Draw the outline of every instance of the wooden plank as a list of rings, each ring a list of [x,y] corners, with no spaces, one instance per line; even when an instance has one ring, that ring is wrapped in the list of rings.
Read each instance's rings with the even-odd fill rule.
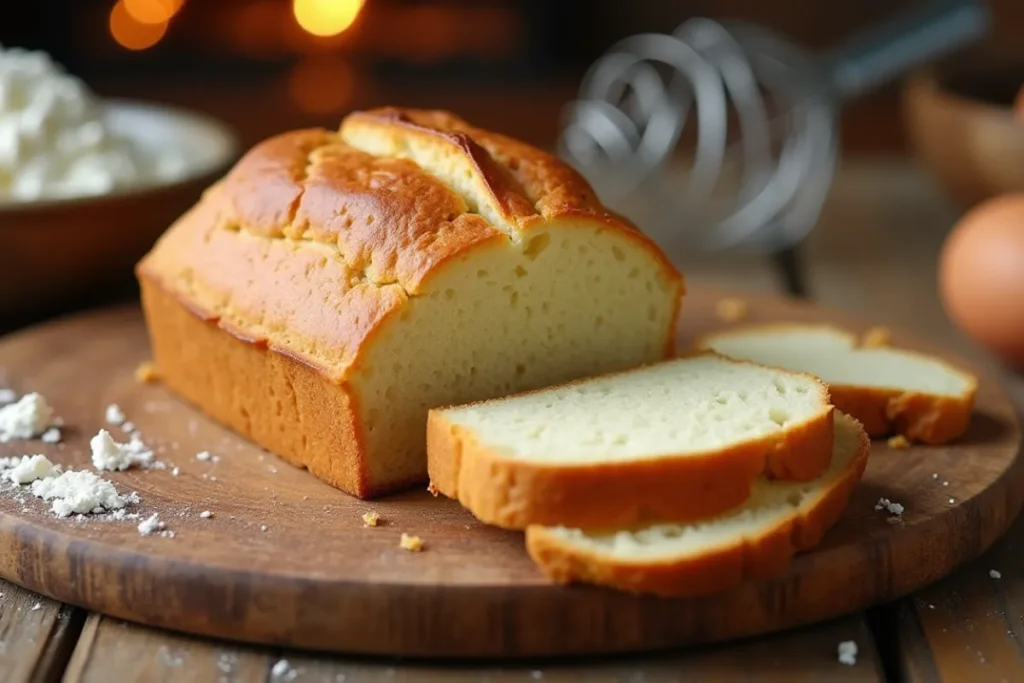
[[[268,652],[141,627],[122,621],[93,614],[88,618],[63,679],[63,683],[109,683],[116,680],[120,683],[174,681],[193,683],[261,683],[268,679],[274,659]]]
[[[466,683],[485,680],[491,683],[529,683],[536,681],[551,683],[680,683],[692,681],[737,680],[756,672],[758,680],[792,683],[845,682],[865,683],[885,680],[876,648],[863,616],[854,616],[795,631],[742,641],[712,648],[701,648],[677,654],[649,657],[552,664],[529,663],[516,665],[470,666],[356,662],[295,655],[285,655],[289,671],[294,671],[294,683]],[[837,662],[837,645],[846,639],[857,643],[859,650],[856,665],[848,666]]]
[[[82,612],[27,591],[0,579],[0,683],[44,682],[57,680],[64,668],[78,635],[84,616]]]

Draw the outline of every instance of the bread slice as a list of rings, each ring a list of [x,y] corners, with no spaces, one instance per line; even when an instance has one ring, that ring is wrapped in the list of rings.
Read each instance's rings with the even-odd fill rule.
[[[914,351],[885,347],[859,347],[855,335],[829,325],[784,324],[742,327],[704,336],[697,341],[698,348],[710,349],[732,357],[816,375],[828,385],[836,409],[851,415],[862,423],[870,436],[876,437],[899,433],[912,440],[932,444],[944,443],[961,436],[968,426],[978,385],[975,377],[938,358]]]
[[[747,499],[752,482],[763,473],[786,479],[811,480],[827,466],[832,451],[833,423],[827,388],[815,378],[705,353],[482,403],[431,411],[428,421],[428,468],[433,489],[458,500],[483,522],[518,530],[530,524],[562,524],[587,528],[628,524],[647,518],[693,519],[724,511]]]
[[[682,278],[651,239],[607,211],[581,176],[556,157],[518,141],[473,126],[446,112],[387,109],[348,114],[338,130],[315,129],[286,132],[258,144],[161,237],[137,268],[145,316],[159,376],[167,386],[217,420],[327,482],[357,496],[370,497],[427,482],[424,432],[428,408],[484,399],[664,359],[674,353],[676,318],[684,288]]]
[[[865,468],[871,446],[867,436],[856,420],[836,411],[835,416],[834,448],[828,469],[815,481],[799,483],[759,478],[747,503],[718,516],[690,524],[662,523],[619,530],[587,532],[567,527],[530,526],[525,534],[528,554],[550,578],[559,583],[584,582],[626,590],[675,597],[702,595],[724,590],[748,579],[767,578],[783,572],[796,552],[815,546],[840,517]]]

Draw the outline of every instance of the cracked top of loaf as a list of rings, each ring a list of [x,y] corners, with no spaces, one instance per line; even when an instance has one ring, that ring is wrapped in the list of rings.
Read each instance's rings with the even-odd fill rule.
[[[341,379],[374,328],[427,288],[433,275],[482,246],[499,243],[529,250],[532,231],[583,226],[621,232],[634,245],[650,252],[662,281],[675,281],[681,291],[681,277],[650,239],[602,206],[587,182],[573,169],[550,154],[500,134],[482,130],[447,112],[386,108],[349,114],[338,130],[308,129],[280,134],[255,146],[166,232],[138,266],[138,275],[172,294],[191,310],[242,338],[269,345]]]

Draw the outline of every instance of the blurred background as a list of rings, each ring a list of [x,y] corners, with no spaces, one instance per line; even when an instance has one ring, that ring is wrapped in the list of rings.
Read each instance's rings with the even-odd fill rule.
[[[45,50],[102,95],[138,98],[181,105],[207,112],[225,120],[238,131],[243,147],[284,129],[308,125],[335,125],[347,110],[383,104],[447,107],[478,123],[550,148],[557,137],[561,107],[574,96],[584,69],[616,40],[640,32],[669,32],[693,16],[748,20],[772,29],[810,50],[823,50],[902,9],[921,4],[920,0],[864,0],[841,2],[810,0],[410,0],[339,0],[334,4],[308,0],[12,0],[6,3],[0,23],[0,44]],[[855,103],[842,112],[842,144],[847,150],[899,152],[905,148],[905,134],[898,114],[899,88],[893,85]],[[971,51],[1007,55],[1023,55],[1024,1],[989,0],[994,18],[990,37]]]

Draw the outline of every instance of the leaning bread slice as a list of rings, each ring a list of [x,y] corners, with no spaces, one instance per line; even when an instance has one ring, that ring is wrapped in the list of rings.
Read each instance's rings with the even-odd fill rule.
[[[931,444],[945,443],[963,434],[969,423],[977,387],[977,378],[935,357],[913,351],[887,347],[859,347],[856,336],[829,325],[784,324],[745,327],[705,336],[698,340],[697,346],[736,358],[817,375],[827,384],[836,409],[849,414],[861,422],[871,437],[899,433],[910,439]]]
[[[612,587],[626,591],[676,597],[703,595],[723,590],[749,579],[773,577],[784,570],[796,552],[815,546],[843,513],[851,493],[863,474],[870,448],[868,437],[856,420],[836,411],[834,449],[830,466],[822,476],[808,483],[757,480],[749,500],[737,509],[693,524],[665,523],[600,532],[586,532],[574,528],[530,526],[525,538],[529,555],[550,578],[559,583],[582,582]]]
[[[827,388],[816,378],[705,353],[489,401],[430,411],[427,430],[428,469],[433,489],[458,500],[483,522],[519,530],[530,524],[563,524],[586,527],[629,524],[647,518],[693,519],[721,512],[745,501],[753,481],[764,472],[784,479],[811,480],[826,468],[831,454],[833,423]]]

